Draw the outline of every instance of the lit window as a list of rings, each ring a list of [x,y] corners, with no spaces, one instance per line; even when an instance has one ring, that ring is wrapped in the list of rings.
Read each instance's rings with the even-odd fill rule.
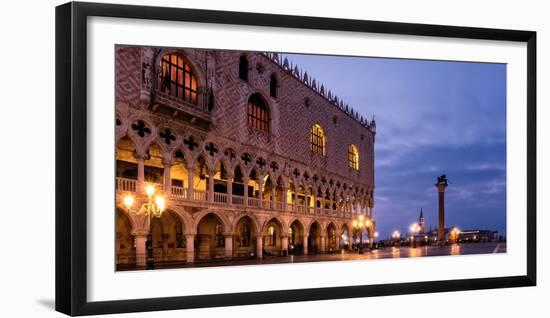
[[[310,138],[310,148],[312,152],[317,154],[324,155],[325,155],[325,135],[323,130],[320,125],[316,124],[311,127]]]
[[[196,105],[198,101],[197,81],[196,77],[193,73],[190,66],[187,61],[183,56],[176,54],[165,54],[161,61],[161,91],[163,92],[168,91],[170,95],[183,99],[185,101]]]
[[[357,147],[353,144],[350,144],[348,148],[348,157],[349,167],[355,170],[358,170],[359,168],[359,155]]]
[[[269,132],[269,125],[270,117],[269,110],[266,104],[261,97],[257,94],[253,94],[249,99],[248,104],[248,126],[265,132]]]

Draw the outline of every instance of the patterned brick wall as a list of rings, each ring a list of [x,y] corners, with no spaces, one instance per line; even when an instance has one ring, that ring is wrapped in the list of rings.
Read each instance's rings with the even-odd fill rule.
[[[202,90],[211,89],[214,96],[215,106],[212,112],[212,131],[203,132],[204,138],[213,138],[217,136],[237,142],[248,148],[254,148],[300,162],[307,166],[322,169],[373,188],[374,184],[374,134],[357,120],[334,105],[263,54],[251,52],[201,50],[197,49],[170,50],[153,48],[117,47],[116,62],[116,100],[143,112],[150,112],[150,84],[156,77],[152,65],[157,65],[159,57],[170,51],[178,51],[185,55],[191,63],[197,76]],[[270,133],[264,133],[248,127],[246,114],[248,97],[254,93],[260,93],[268,103],[270,109],[271,125]],[[318,123],[324,130],[326,137],[326,157],[311,153],[309,146],[310,127]],[[348,146],[353,143],[358,147],[360,156],[360,170],[356,171],[348,168]],[[249,62],[249,77],[248,82],[241,80],[238,76],[239,57],[245,54]],[[160,116],[152,121],[179,125],[186,131],[195,129],[188,123],[176,122],[172,119]],[[278,78],[278,95],[275,99],[269,95],[269,83],[272,73]]]

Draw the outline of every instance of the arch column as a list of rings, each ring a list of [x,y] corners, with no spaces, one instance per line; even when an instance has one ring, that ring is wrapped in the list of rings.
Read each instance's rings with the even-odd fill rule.
[[[233,190],[233,181],[234,175],[230,174],[226,174],[227,176],[227,196],[228,204],[233,204],[232,198]]]
[[[294,187],[294,195],[293,193],[294,199],[294,212],[298,212],[298,189],[295,185]]]
[[[288,241],[288,235],[285,235],[281,236],[281,253],[286,256],[287,254],[288,256]],[[284,230],[283,231],[284,233]]]
[[[282,190],[282,203],[283,211],[287,211],[288,209],[288,204],[287,200],[288,194],[288,187],[283,187]]]
[[[303,248],[303,254],[306,255],[308,254],[308,236],[310,235],[303,235],[303,244],[302,242]]]
[[[138,193],[142,193],[144,189],[144,157],[142,156],[137,156],[136,161],[137,159],[137,191]]]
[[[141,231],[139,232],[134,233],[135,242],[136,246],[136,266],[139,267],[145,267],[146,265],[147,252],[146,250],[147,232],[143,231],[142,233]]]
[[[216,172],[215,169],[210,169],[212,170],[209,170],[208,189],[208,198],[207,196],[208,202],[213,203],[214,201],[214,177]]]
[[[325,253],[326,249],[326,246],[327,236],[320,236],[320,251],[321,253]]]
[[[225,234],[225,259],[229,260],[230,259],[232,258],[233,252],[233,235],[231,234]]]
[[[188,188],[187,199],[190,200],[194,200],[194,186],[193,182],[194,172],[194,164],[188,164],[186,166],[188,177]]]
[[[263,235],[258,235],[256,239],[256,252],[257,258],[263,258]]]
[[[167,160],[163,160],[164,170],[164,187],[165,195],[169,196],[171,193],[171,168],[172,164],[171,162]]]
[[[258,182],[257,180],[258,186],[258,193],[259,207],[262,208],[263,208],[263,186],[264,182],[263,177],[262,175],[258,175]]]
[[[244,199],[244,206],[248,206],[248,186],[249,178],[244,178],[242,179],[243,181],[244,191],[243,195]]]
[[[313,203],[313,209],[314,213],[316,212],[317,208],[317,194],[316,196],[317,191],[312,188],[312,192],[311,199]]]
[[[276,188],[274,184],[272,187],[271,195],[272,209],[273,210],[277,209],[276,208]]]
[[[194,263],[194,254],[195,256],[194,249],[194,243],[195,235],[193,234],[187,234],[185,235],[186,239],[186,262],[189,263]]]
[[[341,249],[341,243],[340,238],[341,240],[341,233],[340,235],[336,235],[335,238],[336,243],[335,250],[335,251],[339,252]]]

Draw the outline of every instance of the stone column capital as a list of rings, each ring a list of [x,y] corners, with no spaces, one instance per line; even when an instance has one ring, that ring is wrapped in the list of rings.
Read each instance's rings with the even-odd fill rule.
[[[147,237],[149,233],[146,229],[139,229],[131,232],[132,235],[136,237]]]
[[[439,184],[435,184],[436,188],[437,188],[438,192],[445,192],[445,190],[448,185],[444,183],[437,183]]]

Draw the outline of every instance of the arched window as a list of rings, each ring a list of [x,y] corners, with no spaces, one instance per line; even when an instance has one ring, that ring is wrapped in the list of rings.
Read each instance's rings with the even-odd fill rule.
[[[359,168],[359,153],[357,148],[354,144],[350,144],[348,148],[348,159],[349,167],[355,170],[358,170]]]
[[[248,81],[248,72],[249,64],[247,59],[244,55],[240,57],[239,62],[239,78],[245,81]]]
[[[248,126],[265,132],[269,132],[269,128],[270,116],[269,109],[266,104],[262,98],[259,94],[254,94],[249,98],[248,105]]]
[[[183,99],[185,101],[195,105],[198,103],[197,80],[187,60],[182,56],[178,54],[165,54],[161,61],[161,91],[164,92],[168,91],[170,95]]]
[[[320,125],[316,124],[311,127],[310,136],[310,148],[312,152],[317,154],[324,155],[325,155],[325,135],[323,130]]]
[[[277,98],[277,85],[278,85],[276,76],[274,75],[276,74],[272,74],[270,78],[270,93],[271,97]]]

